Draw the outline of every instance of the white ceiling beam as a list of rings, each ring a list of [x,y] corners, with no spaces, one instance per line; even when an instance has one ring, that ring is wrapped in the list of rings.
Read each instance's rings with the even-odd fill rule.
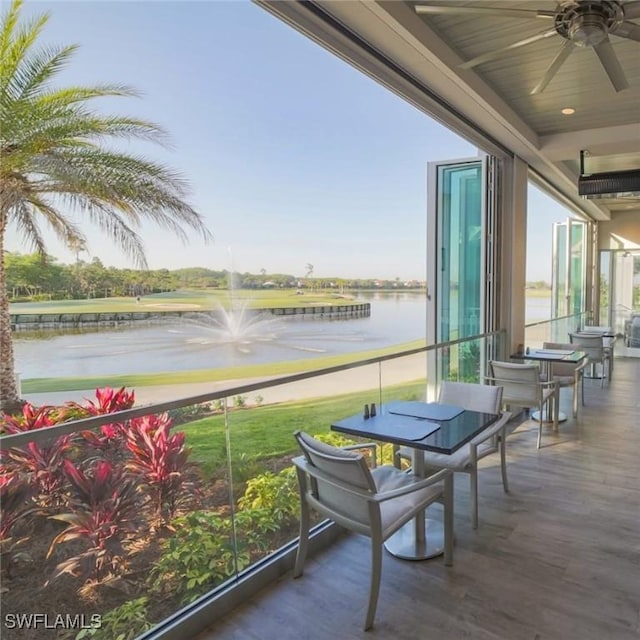
[[[548,159],[554,162],[569,160],[577,160],[576,149],[588,150],[591,156],[601,156],[625,154],[636,154],[640,159],[640,124],[630,124],[594,129],[569,132],[540,137],[540,149]]]

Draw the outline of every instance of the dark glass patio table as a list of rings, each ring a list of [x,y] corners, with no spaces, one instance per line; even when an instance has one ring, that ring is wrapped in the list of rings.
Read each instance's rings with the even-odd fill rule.
[[[461,408],[436,403],[394,402],[379,407],[375,416],[367,418],[360,414],[338,420],[331,425],[332,430],[354,436],[410,447],[413,453],[412,459],[413,473],[419,476],[425,476],[424,456],[421,451],[431,451],[449,455],[459,449],[498,419],[498,415],[465,410]],[[415,519],[407,523],[385,542],[385,548],[394,556],[405,559],[416,560],[431,558],[442,554],[444,549],[444,531],[442,523],[419,514]],[[442,419],[444,408],[450,409],[449,414],[457,413],[448,419]],[[403,413],[419,414],[420,417]]]

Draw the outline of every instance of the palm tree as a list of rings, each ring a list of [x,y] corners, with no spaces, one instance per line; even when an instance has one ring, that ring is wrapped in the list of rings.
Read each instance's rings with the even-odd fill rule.
[[[4,267],[4,237],[9,224],[13,224],[38,253],[45,254],[44,236],[40,226],[43,222],[70,248],[85,247],[83,233],[69,216],[70,211],[102,229],[139,266],[146,267],[142,241],[136,230],[143,219],[149,219],[186,241],[185,226],[195,230],[207,240],[211,237],[200,215],[186,202],[187,184],[179,175],[168,168],[138,156],[120,152],[103,144],[118,139],[137,139],[166,143],[166,133],[155,124],[134,118],[100,115],[89,105],[93,99],[108,96],[136,96],[136,91],[124,86],[108,85],[54,89],[49,82],[69,62],[77,46],[34,48],[49,16],[44,14],[27,23],[20,20],[21,0],[14,0],[0,21],[0,410],[9,410],[18,403],[8,300]]]
[[[310,280],[311,276],[313,275],[314,267],[311,263],[307,263],[305,268],[306,270],[305,274],[305,278],[307,281],[307,287],[308,285],[312,291],[313,289],[313,285]]]

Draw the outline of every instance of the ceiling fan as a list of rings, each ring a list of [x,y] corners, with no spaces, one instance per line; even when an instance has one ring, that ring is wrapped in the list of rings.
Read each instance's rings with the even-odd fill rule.
[[[497,58],[503,53],[555,35],[560,35],[565,41],[547,69],[542,79],[530,93],[539,94],[544,90],[575,47],[593,47],[616,92],[630,87],[609,39],[609,35],[640,41],[640,25],[628,21],[640,17],[640,0],[625,2],[617,0],[568,0],[559,2],[554,10],[544,10],[490,7],[473,5],[460,5],[433,3],[416,5],[415,9],[418,14],[478,15],[514,18],[553,20],[553,28],[466,61],[459,66],[468,69]]]

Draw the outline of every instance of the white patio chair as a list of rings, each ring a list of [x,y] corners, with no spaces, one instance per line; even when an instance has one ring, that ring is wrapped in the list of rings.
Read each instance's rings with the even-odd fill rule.
[[[545,405],[553,416],[553,428],[556,432],[558,428],[559,396],[559,384],[554,381],[546,381],[541,379],[539,366],[535,364],[490,361],[489,366],[490,376],[486,378],[487,382],[494,385],[503,387],[502,400],[503,404],[539,410],[539,425],[537,443],[537,448],[541,447],[542,427],[545,417]]]
[[[584,369],[589,365],[587,358],[580,363],[576,364],[574,363],[558,361],[549,363],[549,372],[548,379],[557,382],[560,388],[567,387],[571,387],[573,391],[572,402],[573,417],[576,418],[578,414],[578,397],[581,396],[583,406],[584,404]],[[543,342],[543,349],[574,350],[576,345],[552,342]]]
[[[448,469],[469,474],[470,478],[470,489],[472,525],[475,530],[478,526],[478,464],[481,459],[493,453],[500,452],[502,482],[504,491],[508,493],[508,484],[506,464],[506,427],[512,413],[504,412],[496,422],[488,427],[457,451],[450,455],[424,451],[425,466],[427,471],[435,469]],[[496,414],[501,414],[502,387],[469,383],[444,381],[441,386],[439,396],[439,403],[459,406],[467,410]],[[407,447],[399,447],[398,456],[410,459],[413,451]]]
[[[573,348],[577,347],[582,351],[586,352],[588,357],[588,364],[591,365],[593,376],[595,373],[595,368],[598,363],[601,367],[601,387],[603,387],[605,379],[609,379],[611,375],[611,353],[609,349],[605,348],[603,336],[601,335],[585,333],[569,333],[570,342]]]
[[[365,631],[373,626],[379,591],[382,560],[382,548],[384,541],[414,517],[421,517],[425,508],[438,500],[444,503],[444,564],[450,567],[453,559],[453,481],[451,471],[444,470],[426,479],[420,478],[389,465],[381,466],[370,470],[362,454],[328,445],[303,432],[296,432],[295,436],[305,456],[292,459],[297,471],[301,502],[300,541],[294,569],[294,577],[301,577],[307,552],[311,508],[349,530],[371,538],[372,566],[369,599],[364,626]]]

